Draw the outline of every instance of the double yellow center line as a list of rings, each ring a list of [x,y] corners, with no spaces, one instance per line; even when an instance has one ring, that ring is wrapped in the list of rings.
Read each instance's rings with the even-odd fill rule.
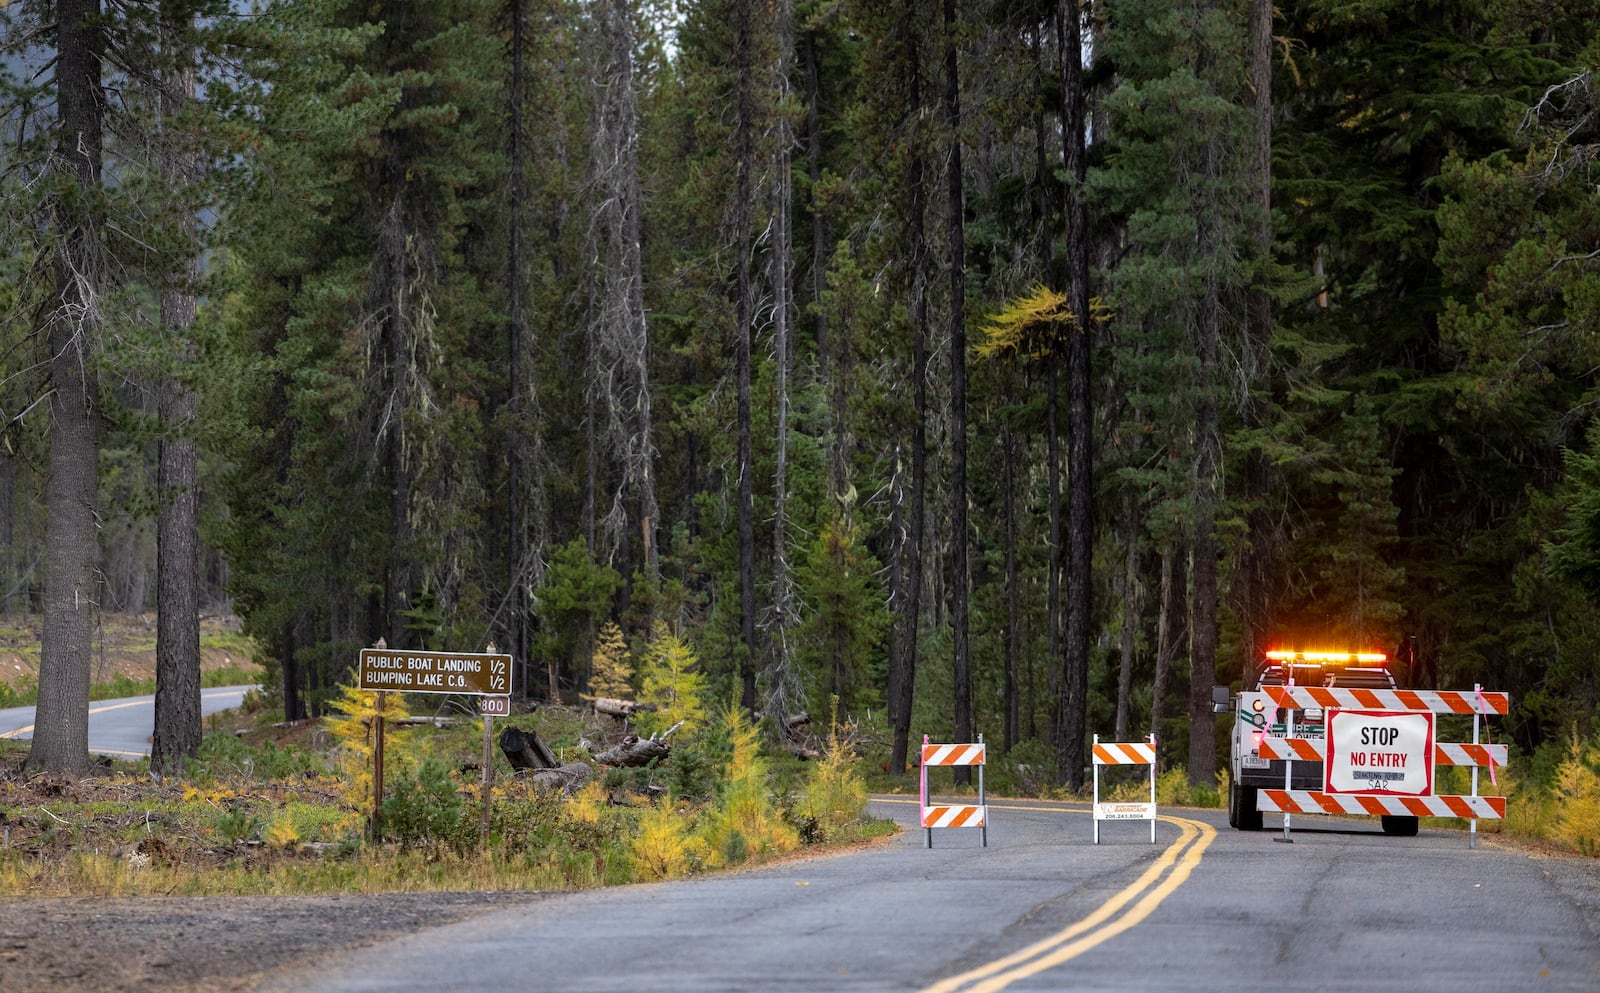
[[[1181,834],[1139,878],[1096,908],[1092,913],[1058,932],[1016,952],[927,987],[920,993],[996,993],[1016,982],[1060,965],[1137,925],[1147,917],[1187,879],[1216,835],[1216,829],[1200,821],[1163,815],[1158,819],[1178,827]]]

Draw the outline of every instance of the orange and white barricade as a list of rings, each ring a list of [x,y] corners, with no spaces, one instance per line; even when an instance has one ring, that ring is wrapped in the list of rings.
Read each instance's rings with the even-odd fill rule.
[[[1262,734],[1257,744],[1260,758],[1323,763],[1323,790],[1292,790],[1287,761],[1284,789],[1261,789],[1257,797],[1260,810],[1283,813],[1284,840],[1288,840],[1292,813],[1342,814],[1411,817],[1455,817],[1469,820],[1469,845],[1475,847],[1478,820],[1506,817],[1506,798],[1479,794],[1479,768],[1488,768],[1491,777],[1509,761],[1507,745],[1482,742],[1482,718],[1509,713],[1509,694],[1484,691],[1480,685],[1468,691],[1385,690],[1289,685],[1264,688],[1273,705],[1285,709],[1318,708],[1324,710],[1323,738],[1296,737],[1292,722],[1284,735]],[[1338,753],[1338,736],[1331,726],[1348,714],[1354,727],[1365,729],[1365,722],[1388,725],[1422,714],[1421,733],[1404,739],[1409,747],[1390,758],[1384,751]],[[1471,794],[1462,796],[1436,795],[1432,770],[1438,766],[1471,767]],[[1472,742],[1439,742],[1435,736],[1435,714],[1472,714]],[[1393,768],[1412,768],[1418,785],[1414,785]]]
[[[987,821],[984,788],[984,768],[987,750],[980,733],[976,743],[950,744],[933,744],[925,734],[922,746],[920,767],[921,775],[920,822],[927,834],[927,847],[932,848],[933,828],[980,828],[982,835],[982,845],[987,847]],[[928,770],[929,766],[976,766],[978,771],[977,804],[929,803]]]
[[[1093,771],[1094,775],[1093,834],[1095,845],[1100,842],[1100,821],[1105,820],[1150,820],[1150,843],[1156,842],[1156,741],[1153,733],[1143,742],[1101,742],[1097,734],[1093,740]],[[1100,802],[1100,770],[1103,765],[1149,765],[1149,802]]]

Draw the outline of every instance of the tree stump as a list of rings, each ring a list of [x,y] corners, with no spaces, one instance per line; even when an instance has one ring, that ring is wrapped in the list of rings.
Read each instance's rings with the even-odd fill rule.
[[[529,769],[540,770],[556,769],[558,765],[552,753],[533,730],[525,731],[512,727],[507,727],[501,733],[498,740],[502,752],[515,770]]]

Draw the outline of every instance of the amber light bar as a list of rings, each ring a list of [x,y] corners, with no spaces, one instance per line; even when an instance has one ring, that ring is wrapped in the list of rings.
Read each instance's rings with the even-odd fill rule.
[[[1271,650],[1266,653],[1266,659],[1274,661],[1338,662],[1366,664],[1383,663],[1387,661],[1386,653],[1338,651],[1309,651]]]

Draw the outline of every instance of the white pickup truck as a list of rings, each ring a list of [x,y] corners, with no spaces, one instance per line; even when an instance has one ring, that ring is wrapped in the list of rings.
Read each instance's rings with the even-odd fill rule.
[[[1259,742],[1264,735],[1321,738],[1324,733],[1324,713],[1316,709],[1282,710],[1264,688],[1287,685],[1292,677],[1294,685],[1378,689],[1397,689],[1397,683],[1384,655],[1375,653],[1268,651],[1253,688],[1229,702],[1226,687],[1218,687],[1215,694],[1219,711],[1233,713],[1230,756],[1229,825],[1239,830],[1252,831],[1263,829],[1263,815],[1256,802],[1259,788],[1321,790],[1323,783],[1323,765],[1318,761],[1267,759],[1259,756]],[[1413,837],[1418,831],[1417,817],[1384,816],[1380,819],[1385,834]],[[1291,765],[1286,782],[1285,761]]]

